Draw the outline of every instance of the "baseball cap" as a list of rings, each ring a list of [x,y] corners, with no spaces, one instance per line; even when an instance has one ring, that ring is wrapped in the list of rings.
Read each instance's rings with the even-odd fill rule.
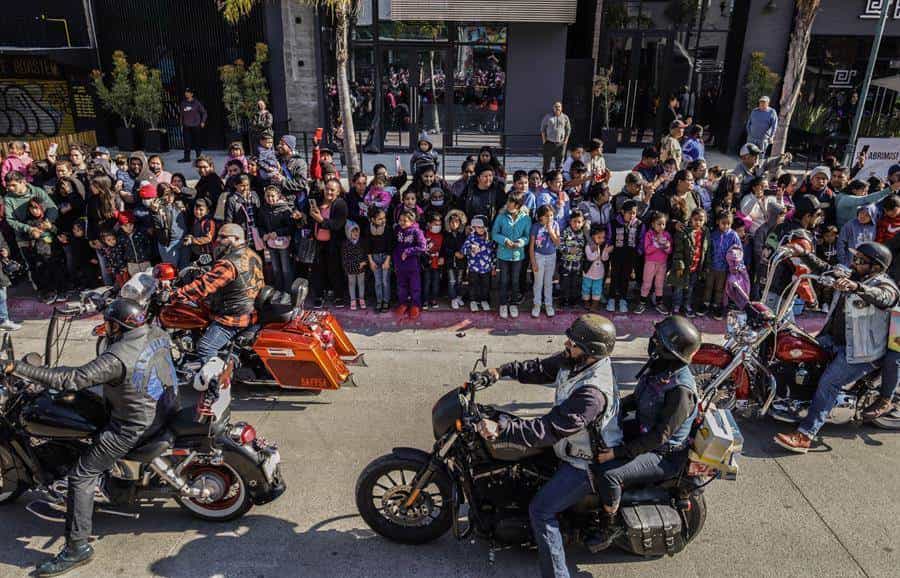
[[[142,199],[153,199],[157,198],[157,188],[155,185],[148,183],[141,185],[139,192],[139,197]]]
[[[98,146],[93,149],[92,153],[95,155],[109,155],[110,153],[108,149],[106,147],[102,146]]]
[[[670,123],[670,129],[681,128],[685,128],[687,125],[680,120],[675,120]]]
[[[766,95],[763,95],[758,98],[758,102],[770,102],[770,97]]]
[[[818,174],[824,174],[828,180],[831,178],[831,170],[827,166],[823,165],[819,165],[810,172],[809,176],[812,177]]]
[[[752,143],[745,143],[741,148],[739,152],[739,156],[751,155],[758,156],[761,152],[760,148],[756,145]]]
[[[802,195],[795,203],[795,215],[801,217],[806,214],[813,213],[821,209],[822,205],[815,196],[806,194],[808,195]]]

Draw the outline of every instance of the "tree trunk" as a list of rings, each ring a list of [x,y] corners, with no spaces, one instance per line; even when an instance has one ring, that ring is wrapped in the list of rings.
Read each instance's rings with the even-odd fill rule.
[[[347,69],[348,59],[348,39],[349,15],[345,7],[335,7],[336,33],[336,66],[337,88],[344,130],[344,150],[348,171],[348,178],[361,169],[357,151],[356,136],[353,121],[353,115]]]
[[[434,129],[434,133],[437,134],[441,132],[439,111],[437,101],[437,91],[434,68],[434,51],[429,51],[429,62],[428,60],[432,92],[432,112]]]
[[[775,135],[771,156],[778,156],[785,152],[791,120],[803,86],[804,74],[807,61],[807,52],[810,41],[813,22],[822,0],[796,0],[793,25],[788,52],[778,112],[778,127]]]

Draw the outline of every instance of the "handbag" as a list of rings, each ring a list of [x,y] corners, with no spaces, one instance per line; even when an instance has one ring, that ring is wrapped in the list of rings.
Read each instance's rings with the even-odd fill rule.
[[[277,236],[274,238],[266,240],[266,245],[271,249],[287,249],[290,245],[290,237],[286,236]]]
[[[316,262],[317,244],[314,238],[298,235],[295,239],[294,253],[298,262],[301,264],[310,265]]]
[[[254,249],[258,252],[262,252],[265,248],[265,244],[260,235],[256,226],[250,226],[251,219],[247,210],[243,203],[241,203],[241,208],[245,214],[247,221],[248,227],[250,230],[253,239]]]

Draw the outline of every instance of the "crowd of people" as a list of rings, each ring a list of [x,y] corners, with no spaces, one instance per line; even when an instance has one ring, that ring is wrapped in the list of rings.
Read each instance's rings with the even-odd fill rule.
[[[168,171],[161,157],[137,152],[112,156],[106,148],[71,145],[64,159],[51,150],[46,159],[32,160],[25,142],[11,142],[2,165],[5,246],[0,246],[2,286],[27,273],[45,303],[66,299],[71,292],[103,284],[116,284],[160,261],[183,267],[199,255],[212,252],[217,228],[228,222],[241,226],[251,247],[265,257],[267,283],[286,290],[297,275],[309,276],[314,306],[387,311],[395,304],[398,315],[416,318],[424,311],[445,307],[498,312],[501,318],[517,318],[521,303],[531,301],[531,316],[555,316],[557,307],[640,314],[651,307],[664,314],[672,312],[721,318],[726,308],[759,297],[768,252],[778,245],[779,224],[825,209],[816,233],[816,250],[827,262],[850,264],[850,249],[873,239],[896,251],[900,243],[900,166],[891,167],[887,182],[855,179],[863,160],[850,169],[831,158],[802,177],[784,170],[790,155],[764,159],[766,142],[744,144],[735,168],[706,165],[701,127],[674,120],[656,147],[647,147],[619,191],[610,190],[602,142],[568,143],[569,129],[554,132],[567,154],[545,154],[546,170],[507,172],[489,146],[464,161],[454,182],[439,177],[439,158],[424,134],[406,169],[376,165],[372,174],[350,174],[345,189],[331,151],[316,144],[309,164],[298,152],[294,136],[284,135],[276,144],[270,131],[263,131],[252,157],[236,142],[222,168],[202,154],[193,160],[200,179],[191,185],[183,173]],[[0,328],[17,328],[0,307]]]

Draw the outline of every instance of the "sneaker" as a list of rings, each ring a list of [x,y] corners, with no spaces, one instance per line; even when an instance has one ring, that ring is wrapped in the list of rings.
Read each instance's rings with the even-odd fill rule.
[[[339,297],[334,300],[334,307],[337,308],[342,308],[346,305],[344,299]]]
[[[668,315],[669,311],[666,307],[662,302],[656,302],[655,307],[656,311],[660,313],[662,315]]]
[[[0,331],[16,331],[21,329],[22,325],[14,322],[10,320],[7,320],[0,323]]]
[[[518,306],[514,304],[510,304],[512,305],[509,305],[509,313],[510,317],[515,318],[519,317],[519,313]]]
[[[80,546],[75,546],[71,547],[67,545],[61,552],[51,559],[37,566],[35,575],[42,578],[59,575],[86,564],[90,562],[94,554],[94,550],[90,544],[83,544]]]
[[[699,317],[706,316],[708,312],[708,306],[707,304],[703,304],[696,310],[695,315]]]
[[[696,314],[692,307],[688,306],[684,310],[685,315],[689,318],[693,318],[697,315]]]
[[[607,300],[606,309],[607,312],[613,313],[616,311],[616,307],[615,300],[611,298]]]
[[[723,318],[723,314],[722,309],[721,307],[717,307],[713,309],[712,315],[713,319],[718,320],[722,320]]]
[[[490,311],[491,309],[490,303],[487,301],[481,301],[481,307],[483,311]]]
[[[356,311],[357,309],[357,300],[352,300],[350,301],[350,305],[349,307],[351,311]]]
[[[409,309],[408,305],[404,304],[400,304],[395,311],[397,315],[403,317],[401,316],[407,315],[406,314]]]
[[[367,308],[366,302],[363,298],[358,301],[358,305],[361,310],[366,310]]]
[[[638,302],[633,311],[634,314],[640,315],[644,313],[646,309],[645,301],[641,300],[643,301]]]
[[[44,295],[42,299],[43,303],[48,304],[52,304],[56,302],[57,298],[57,293],[51,291]]]
[[[425,301],[421,307],[421,309],[422,309],[426,311],[430,308],[429,302]]]
[[[508,305],[500,305],[499,310],[499,314],[500,318],[505,319],[507,319],[509,314],[509,309]]]
[[[862,420],[866,422],[875,420],[891,410],[893,406],[893,402],[892,398],[879,396],[876,400],[865,409],[862,414]],[[2,329],[3,325],[0,325],[0,329]]]
[[[545,308],[546,315],[549,317],[554,317],[555,315],[555,310],[553,306],[551,305],[546,305]]]
[[[409,318],[413,320],[415,320],[419,318],[421,313],[421,309],[418,306],[414,305],[413,306],[409,308]]]
[[[458,298],[456,298],[452,300],[450,304],[452,309],[454,310],[458,310],[461,306],[464,303]]]
[[[472,312],[476,312],[480,311],[478,302],[474,301],[470,301],[470,311]]]
[[[531,312],[531,316],[537,319],[540,315],[541,307],[540,305],[534,305]]]
[[[787,450],[795,453],[804,454],[810,449],[812,440],[808,436],[798,431],[788,434],[777,434],[774,438],[774,442],[781,447]]]
[[[622,313],[628,313],[628,304],[626,299],[620,299],[619,302],[619,312]]]

